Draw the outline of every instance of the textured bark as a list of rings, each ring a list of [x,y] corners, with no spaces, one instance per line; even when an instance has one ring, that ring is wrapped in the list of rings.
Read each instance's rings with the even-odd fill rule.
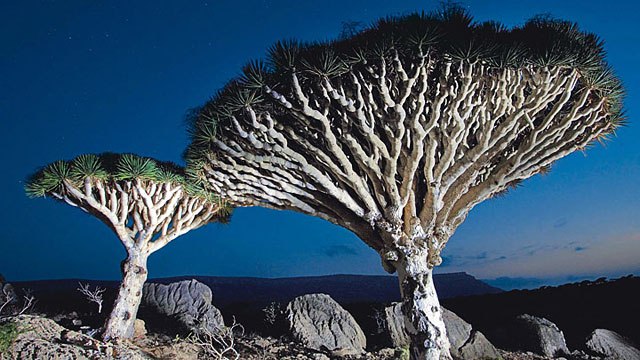
[[[513,187],[520,181],[546,170],[550,164],[576,150],[582,149],[614,128],[610,100],[599,91],[579,69],[566,66],[524,64],[518,67],[499,67],[484,61],[458,60],[420,49],[404,54],[390,47],[387,55],[376,52],[364,61],[353,63],[340,75],[312,76],[304,65],[278,75],[277,82],[259,85],[260,89],[242,88],[228,91],[204,107],[199,115],[201,127],[214,127],[215,136],[202,135],[205,145],[191,149],[211,187],[238,206],[257,206],[297,211],[322,218],[351,230],[380,254],[385,271],[400,271],[405,310],[413,330],[413,359],[430,359],[448,355],[447,341],[431,276],[431,269],[441,263],[440,254],[450,237],[475,205]],[[260,101],[246,101],[249,93]]]
[[[52,193],[52,195],[99,218],[114,231],[128,253],[128,258],[122,263],[123,280],[112,312],[105,325],[104,340],[112,340],[123,338],[133,337],[133,326],[141,299],[143,285],[147,278],[147,257],[178,237],[211,221],[221,209],[223,205],[214,203],[199,197],[189,195],[181,184],[136,179],[122,181],[95,179],[87,176],[81,186],[70,181],[65,181],[63,191]]]
[[[113,309],[105,325],[105,330],[102,338],[106,341],[114,339],[129,338],[133,336],[135,320],[142,297],[143,286],[147,278],[148,273],[147,268],[147,254],[134,251],[127,259],[124,264],[124,271],[123,280],[120,286],[118,295],[114,303]]]
[[[441,309],[433,282],[432,269],[427,266],[426,253],[417,250],[413,253],[399,260],[396,265],[400,285],[402,300],[402,310],[405,321],[405,328],[411,340],[410,353],[410,360],[430,360],[451,359],[449,341],[442,315]]]

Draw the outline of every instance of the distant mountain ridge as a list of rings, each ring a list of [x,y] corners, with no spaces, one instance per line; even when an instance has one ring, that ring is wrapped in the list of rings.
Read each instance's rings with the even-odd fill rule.
[[[340,303],[345,304],[363,302],[388,303],[401,300],[397,276],[355,275],[328,275],[323,276],[280,278],[186,276],[152,279],[148,282],[167,283],[188,279],[195,279],[210,286],[214,295],[214,304],[222,306],[238,303],[259,306],[273,302],[285,303],[297,296],[310,293],[327,293]],[[502,290],[489,285],[464,272],[434,275],[434,281],[440,298],[444,299],[465,296],[500,293]],[[73,279],[48,280],[12,282],[17,288],[31,288],[37,296],[44,297],[66,293],[75,292],[79,282],[115,289],[120,282]]]

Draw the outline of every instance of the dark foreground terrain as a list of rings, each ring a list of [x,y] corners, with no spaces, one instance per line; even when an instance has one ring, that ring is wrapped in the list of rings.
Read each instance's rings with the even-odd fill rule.
[[[640,332],[636,330],[640,320],[640,302],[636,300],[640,291],[640,277],[629,276],[614,280],[601,279],[532,290],[517,290],[505,292],[490,286],[464,273],[437,275],[435,281],[444,306],[472,325],[474,330],[480,331],[497,348],[504,359],[543,359],[547,357],[526,353],[518,336],[516,317],[522,314],[528,314],[553,321],[564,334],[569,349],[585,354],[585,339],[597,328],[612,330],[632,341],[631,345],[640,344]],[[401,359],[405,350],[394,345],[388,331],[381,331],[380,315],[385,313],[385,307],[400,299],[396,278],[389,276],[336,275],[320,277],[278,279],[195,277],[213,291],[213,306],[220,310],[228,327],[234,321],[242,325],[244,335],[237,337],[237,348],[243,351],[242,359],[326,359],[293,341],[283,310],[294,297],[305,294],[318,293],[328,294],[350,313],[366,335],[366,354],[347,359]],[[106,351],[137,352],[164,359],[195,359],[200,348],[186,339],[190,332],[180,331],[173,320],[142,307],[138,316],[146,322],[146,333],[125,348],[111,349],[86,337],[87,329],[98,329],[103,323],[110,310],[118,284],[114,281],[92,281],[71,279],[12,283],[19,294],[29,289],[38,301],[31,313],[38,314],[42,318],[23,318],[17,322],[26,329],[32,329],[34,324],[54,330],[47,332],[55,338],[37,338],[42,335],[30,330],[21,335],[21,344],[42,344],[42,350],[51,348],[50,343],[69,345],[72,351],[93,351],[101,357]],[[78,281],[105,288],[105,307],[101,314],[96,313],[95,304],[89,302],[77,291]],[[265,322],[265,308],[271,307],[277,310],[278,316],[275,321]],[[150,280],[159,283],[171,284],[189,277]],[[78,349],[74,341],[93,344],[94,349]],[[577,355],[569,359],[601,359],[598,357],[583,357]],[[27,346],[26,359],[33,349]],[[59,325],[78,332],[70,333]],[[72,338],[61,337],[72,333]]]
[[[442,300],[443,305],[456,313],[484,333],[496,346],[508,349],[514,347],[509,335],[513,319],[520,314],[527,314],[547,318],[556,324],[564,333],[569,348],[577,348],[582,345],[590,332],[597,328],[610,329],[630,339],[636,344],[640,344],[640,299],[640,277],[628,276],[619,279],[607,281],[603,278],[593,281],[586,281],[554,287],[544,287],[533,290],[514,290],[497,294],[453,298]]]

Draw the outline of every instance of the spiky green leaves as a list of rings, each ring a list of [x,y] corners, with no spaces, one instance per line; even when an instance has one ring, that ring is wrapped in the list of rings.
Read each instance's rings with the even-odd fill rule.
[[[300,60],[299,55],[304,46],[294,40],[288,40],[286,41],[279,41],[272,46],[268,51],[268,58],[267,62],[272,71],[278,73],[294,71],[295,70],[295,66]]]
[[[26,194],[30,197],[40,197],[50,193],[61,191],[64,185],[64,181],[71,178],[71,173],[69,164],[65,161],[59,160],[47,166],[29,178],[25,187]]]
[[[243,68],[243,73],[240,80],[247,88],[252,89],[260,89],[267,85],[267,79],[269,71],[267,66],[264,62],[260,61],[252,61]]]
[[[324,79],[335,79],[338,84],[341,77],[352,71],[374,71],[383,58],[388,67],[396,57],[406,64],[414,64],[426,56],[434,62],[432,66],[439,67],[445,62],[479,62],[491,68],[552,67],[556,66],[577,69],[582,77],[581,86],[599,90],[598,96],[606,97],[610,115],[608,119],[613,128],[622,122],[622,86],[606,64],[603,43],[596,35],[582,31],[574,23],[545,16],[534,17],[522,26],[509,29],[497,22],[477,23],[463,7],[450,3],[438,11],[431,13],[417,13],[399,17],[388,17],[380,20],[371,27],[346,38],[328,42],[302,43],[294,40],[280,41],[269,48],[266,61],[254,61],[245,66],[241,78],[232,81],[202,108],[190,127],[192,142],[188,155],[207,153],[216,137],[224,137],[225,124],[250,106],[256,111],[264,110],[276,116],[287,112],[287,104],[273,100],[275,93],[289,98],[292,90],[292,72],[304,86],[311,89]]]
[[[140,157],[132,154],[123,154],[120,158],[117,164],[116,171],[113,175],[116,180],[129,180],[133,179],[150,180],[156,180],[160,174],[160,170],[156,164],[156,162],[149,158]]]
[[[179,165],[168,162],[161,162],[147,157],[143,157],[133,154],[122,154],[104,153],[99,155],[89,154],[81,155],[70,161],[59,160],[45,167],[31,176],[28,180],[24,189],[29,197],[40,197],[53,194],[60,196],[65,193],[65,181],[75,186],[79,186],[88,178],[94,181],[100,181],[106,184],[114,182],[137,180],[165,183],[180,184],[189,196],[197,197],[222,208],[222,216],[226,216],[231,210],[221,198],[207,190],[202,179],[202,166],[191,166],[187,171]]]
[[[182,168],[174,164],[159,162],[152,159],[131,154],[119,154],[105,153],[100,155],[88,154],[81,155],[70,161],[59,160],[45,167],[31,176],[28,180],[25,190],[29,197],[38,197],[53,193],[62,193],[64,182],[68,181],[72,184],[81,184],[87,177],[93,180],[108,181],[112,180],[116,181],[137,179],[163,182],[184,183],[185,181]]]
[[[81,181],[88,177],[104,180],[108,178],[108,172],[102,167],[102,162],[98,156],[93,154],[85,154],[79,156],[72,161],[70,173],[72,179],[76,181]]]
[[[302,65],[305,71],[313,76],[321,78],[332,78],[346,73],[349,69],[347,63],[336,54],[333,50],[324,48],[319,51],[318,56],[311,56],[302,60]]]

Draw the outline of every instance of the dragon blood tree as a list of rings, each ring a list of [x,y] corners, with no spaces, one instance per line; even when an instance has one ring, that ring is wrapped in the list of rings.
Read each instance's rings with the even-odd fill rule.
[[[213,221],[225,219],[230,211],[225,203],[209,192],[189,183],[183,169],[174,164],[161,162],[131,154],[102,154],[98,155],[82,155],[71,161],[57,161],[45,167],[31,177],[26,187],[27,194],[32,197],[49,196],[81,209],[101,220],[115,232],[127,253],[127,258],[122,262],[123,279],[111,313],[106,322],[103,338],[109,340],[132,337],[133,326],[142,296],[143,285],[147,278],[147,257],[181,235]]]
[[[234,205],[294,210],[322,218],[351,230],[380,254],[385,270],[398,273],[407,331],[411,335],[411,359],[449,358],[449,346],[432,277],[432,269],[442,262],[440,255],[449,238],[475,205],[548,168],[555,161],[611,133],[623,122],[620,84],[605,62],[603,46],[597,36],[580,31],[575,24],[543,17],[534,18],[521,27],[509,30],[494,22],[476,24],[465,11],[453,6],[433,14],[418,14],[381,20],[373,27],[347,39],[328,43],[301,44],[293,41],[276,43],[270,50],[267,63],[253,62],[244,68],[244,76],[233,81],[194,114],[191,130],[192,142],[186,153],[189,168]]]

